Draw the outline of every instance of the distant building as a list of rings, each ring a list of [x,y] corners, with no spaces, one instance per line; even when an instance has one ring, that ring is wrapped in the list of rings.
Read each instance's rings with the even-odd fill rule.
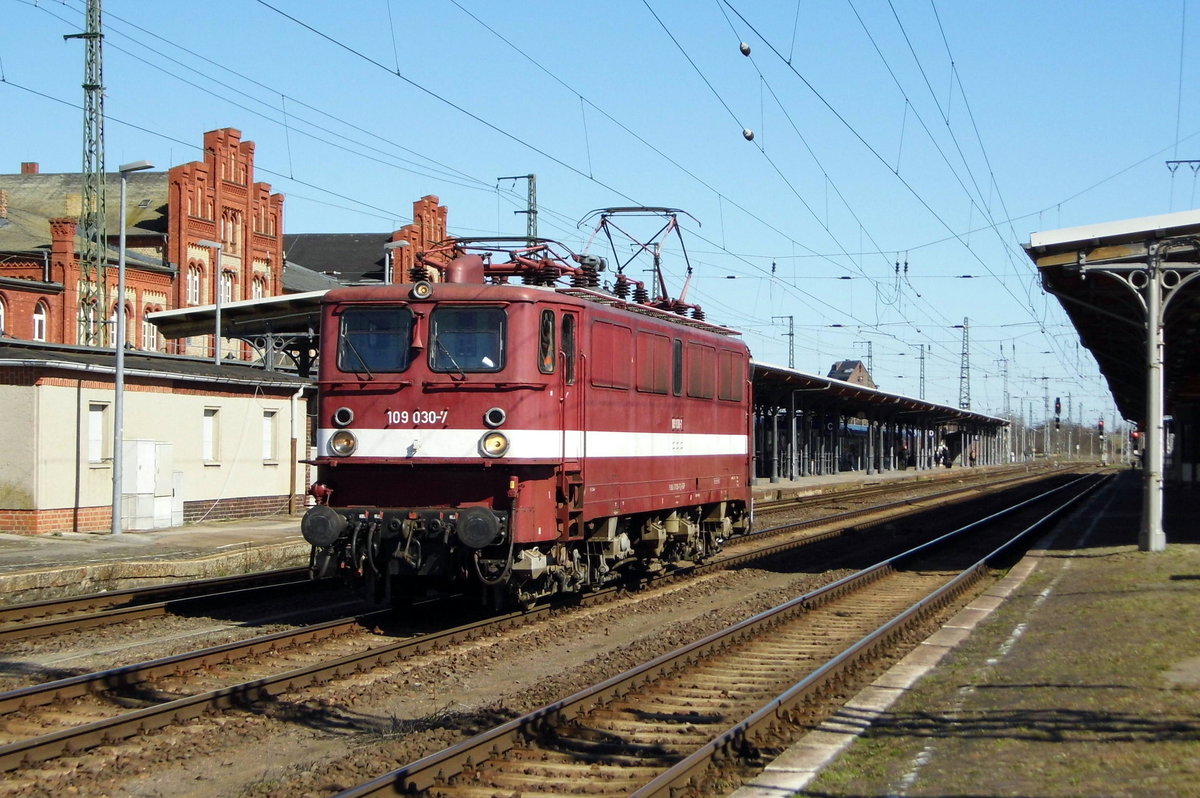
[[[242,141],[240,130],[227,128],[204,133],[204,160],[171,167],[167,172],[135,172],[127,175],[126,230],[126,341],[132,348],[183,354],[213,355],[212,335],[166,343],[143,317],[155,311],[215,303],[219,286],[223,303],[284,294],[283,195],[271,193],[271,185],[254,181],[254,143]],[[8,336],[26,340],[73,345],[92,343],[112,348],[117,301],[119,227],[121,218],[119,174],[106,174],[105,225],[108,255],[99,291],[87,291],[79,258],[81,243],[77,233],[83,180],[80,174],[42,174],[37,163],[25,162],[19,174],[0,174],[0,326]],[[243,359],[252,356],[248,348],[234,340],[222,343],[222,356]],[[202,240],[221,242],[221,278],[215,276],[215,249],[197,244]],[[81,306],[80,297],[92,295],[102,298],[93,306]]]
[[[827,375],[830,378],[835,379],[871,388],[877,388],[865,366],[860,360],[842,360],[834,363]]]

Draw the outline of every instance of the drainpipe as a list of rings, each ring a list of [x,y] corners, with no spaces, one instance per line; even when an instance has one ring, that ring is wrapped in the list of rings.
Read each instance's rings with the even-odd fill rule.
[[[290,414],[290,426],[289,491],[288,502],[289,514],[293,515],[297,512],[296,501],[296,483],[298,472],[298,448],[297,415],[298,401],[309,386],[303,385],[289,398]]]

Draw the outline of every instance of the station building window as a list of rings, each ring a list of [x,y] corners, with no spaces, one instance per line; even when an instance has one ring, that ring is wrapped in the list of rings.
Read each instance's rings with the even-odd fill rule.
[[[208,407],[204,408],[201,431],[201,459],[206,464],[216,464],[220,455],[219,438],[219,408]]]
[[[32,339],[35,341],[45,342],[47,339],[48,315],[49,315],[48,308],[44,302],[40,301],[37,304],[32,317],[33,325],[33,330]]]
[[[88,406],[87,430],[88,436],[87,458],[90,464],[97,465],[105,462],[108,455],[106,442],[108,438],[105,434],[108,408],[108,404],[92,402]]]

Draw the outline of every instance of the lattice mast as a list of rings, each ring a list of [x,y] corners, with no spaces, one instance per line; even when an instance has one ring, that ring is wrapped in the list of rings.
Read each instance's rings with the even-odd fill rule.
[[[101,0],[88,0],[86,10],[86,28],[84,33],[65,35],[64,39],[81,38],[85,41],[85,76],[83,85],[85,104],[84,139],[82,172],[83,184],[80,225],[81,247],[81,279],[79,288],[78,343],[85,345],[104,345],[108,343],[109,333],[103,323],[108,314],[106,274],[107,256],[105,221],[105,191],[104,132]]]
[[[527,214],[527,237],[529,246],[533,247],[538,238],[538,227],[537,220],[538,212],[536,186],[536,174],[501,177],[497,180],[527,180],[527,209],[514,211],[515,214]]]

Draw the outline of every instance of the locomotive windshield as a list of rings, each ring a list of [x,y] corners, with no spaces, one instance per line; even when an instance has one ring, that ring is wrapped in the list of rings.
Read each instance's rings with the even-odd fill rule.
[[[338,354],[338,368],[347,372],[403,372],[409,367],[412,338],[413,315],[409,309],[401,306],[389,307],[374,307],[347,308],[342,315]]]
[[[440,306],[432,312],[429,345],[430,369],[441,372],[493,372],[503,369],[505,350],[504,346],[506,319],[503,309],[472,306]]]

